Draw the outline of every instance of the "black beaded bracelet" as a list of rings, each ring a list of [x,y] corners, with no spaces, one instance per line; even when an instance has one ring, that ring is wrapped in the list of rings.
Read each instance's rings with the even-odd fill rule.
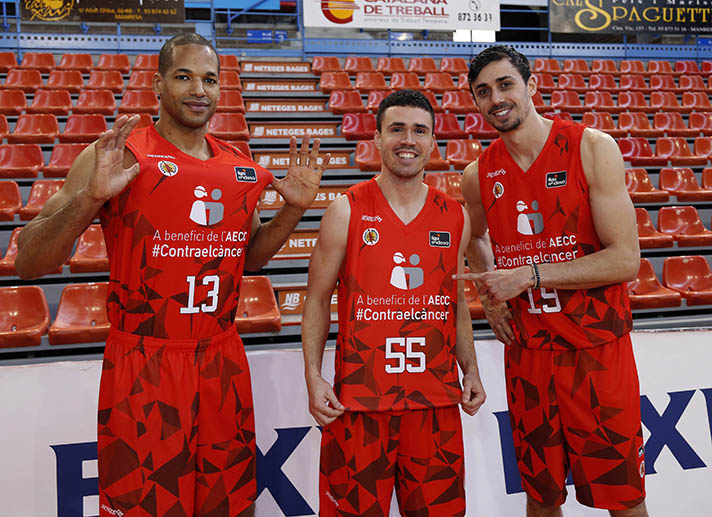
[[[533,285],[532,289],[538,289],[540,286],[540,274],[538,269],[538,265],[534,262],[531,262],[530,266],[531,265],[535,282],[534,287]]]

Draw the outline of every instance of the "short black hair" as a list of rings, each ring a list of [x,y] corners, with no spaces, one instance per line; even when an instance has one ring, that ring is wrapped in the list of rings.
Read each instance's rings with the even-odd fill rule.
[[[504,59],[508,59],[511,64],[518,70],[525,83],[527,83],[531,75],[530,65],[528,59],[522,54],[510,46],[504,45],[496,45],[487,48],[479,53],[476,57],[472,59],[468,75],[468,81],[471,88],[473,84],[477,79],[482,69],[490,63]]]
[[[376,121],[377,130],[380,132],[383,118],[385,112],[389,107],[398,106],[403,106],[420,108],[426,111],[430,114],[432,126],[434,132],[434,112],[431,104],[427,97],[422,93],[418,91],[408,89],[404,89],[392,93],[383,99],[380,104],[377,112]]]
[[[173,37],[166,42],[161,48],[159,54],[158,73],[163,77],[170,68],[173,62],[173,52],[175,47],[191,44],[205,46],[212,50],[216,57],[218,65],[218,75],[220,71],[220,60],[217,51],[209,40],[202,36],[196,33],[186,32]]]

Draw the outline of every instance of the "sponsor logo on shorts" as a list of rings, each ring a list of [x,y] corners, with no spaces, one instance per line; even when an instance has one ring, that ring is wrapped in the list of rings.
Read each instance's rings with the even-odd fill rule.
[[[498,199],[503,195],[504,191],[504,187],[500,182],[496,182],[493,187],[493,191],[492,191],[495,198]]]
[[[451,237],[449,232],[443,231],[429,231],[429,242],[431,247],[438,247],[449,248],[451,245]]]
[[[124,512],[120,510],[111,508],[106,505],[107,504],[102,504],[101,507],[102,510],[110,514],[110,515],[114,515],[118,517],[122,517],[124,514]]]
[[[165,160],[161,160],[163,161],[159,161],[157,165],[160,172],[164,175],[170,177],[175,176],[178,172],[179,168],[175,163]]]
[[[552,172],[548,172],[546,175],[546,188],[555,188],[565,186],[567,182],[567,172],[565,169],[564,171]]]
[[[363,240],[366,245],[372,246],[378,243],[380,237],[378,231],[374,228],[367,228],[363,234]]]
[[[257,181],[257,177],[255,169],[250,167],[242,167],[234,166],[237,182],[249,182],[254,183]]]
[[[329,491],[326,491],[325,494],[331,501],[337,508],[339,505],[338,501],[331,495]]]

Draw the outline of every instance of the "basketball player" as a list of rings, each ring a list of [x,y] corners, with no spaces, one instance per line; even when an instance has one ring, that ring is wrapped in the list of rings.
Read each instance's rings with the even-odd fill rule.
[[[465,516],[463,444],[459,405],[472,416],[486,399],[479,377],[470,318],[461,287],[451,276],[464,268],[464,252],[470,236],[469,222],[458,202],[423,183],[424,169],[434,146],[434,113],[428,100],[419,92],[404,90],[389,95],[379,106],[375,142],[382,156],[381,173],[374,179],[355,185],[331,204],[322,219],[319,238],[311,258],[302,329],[305,371],[311,413],[323,429],[320,466],[320,516],[388,515],[394,484],[402,516]],[[330,325],[330,300],[338,279],[339,321],[334,389],[321,376],[322,356]],[[458,362],[464,374],[464,391],[458,382]]]
[[[219,96],[219,58],[209,41],[195,34],[183,34],[169,40],[159,52],[159,69],[152,84],[161,101],[160,120],[153,126],[134,130],[139,117],[120,117],[112,128],[81,153],[71,168],[64,185],[20,235],[16,267],[21,278],[36,278],[64,263],[77,237],[99,215],[111,264],[107,312],[112,326],[106,344],[99,399],[98,438],[100,516],[252,515],[256,489],[255,430],[249,372],[244,350],[234,325],[243,269],[259,270],[281,246],[314,198],[329,155],[317,166],[319,140],[309,153],[306,137],[298,154],[295,138],[290,141],[290,164],[286,178],[279,181],[229,144],[207,134],[209,120],[215,112]],[[261,224],[255,206],[263,189],[271,183],[285,199],[286,205],[269,223]]]
[[[536,113],[532,100],[537,87],[526,58],[511,47],[495,46],[481,52],[471,63],[468,80],[479,110],[500,135],[464,172],[463,192],[471,219],[473,237],[467,252],[471,273],[456,277],[475,279],[489,321],[497,337],[504,342],[507,389],[515,449],[529,516],[557,516],[566,497],[565,480],[571,470],[578,500],[586,506],[608,509],[613,516],[645,517],[644,454],[640,415],[639,384],[629,336],[632,320],[625,282],[635,278],[639,265],[639,250],[634,211],[624,183],[624,163],[615,141],[605,134],[572,122],[545,119]]]

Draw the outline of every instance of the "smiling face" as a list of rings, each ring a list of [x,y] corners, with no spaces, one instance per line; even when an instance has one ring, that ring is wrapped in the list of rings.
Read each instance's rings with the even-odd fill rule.
[[[536,80],[532,77],[525,83],[519,71],[507,58],[492,62],[485,66],[471,84],[475,102],[486,121],[500,132],[507,132],[518,128],[531,113],[534,108],[531,98],[536,90]]]
[[[166,118],[175,125],[182,126],[192,129],[197,129],[206,125],[215,112],[219,96],[218,71],[218,57],[208,46],[188,44],[177,46],[173,49],[173,58],[169,68],[163,76],[157,73],[154,77],[154,89],[160,97],[161,111],[161,118]]]
[[[380,131],[376,131],[375,140],[376,146],[380,150],[382,159],[382,173],[389,173],[401,178],[410,178],[418,175],[423,171],[433,149],[434,142],[432,117],[429,112],[421,108],[409,106],[391,106],[384,112]]]

